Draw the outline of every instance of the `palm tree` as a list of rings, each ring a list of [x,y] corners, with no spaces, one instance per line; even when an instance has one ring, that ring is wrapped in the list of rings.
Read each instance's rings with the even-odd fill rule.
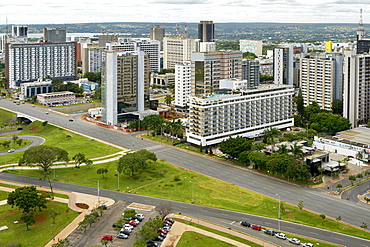
[[[267,142],[269,142],[272,146],[272,152],[274,151],[275,145],[275,138],[280,136],[281,134],[281,133],[278,129],[270,127],[272,128],[269,129],[264,131],[264,134]]]
[[[287,145],[282,144],[281,147],[280,147],[278,152],[282,154],[284,154],[288,153]]]
[[[295,144],[291,147],[291,151],[294,157],[299,158],[303,158],[304,154],[302,150],[302,146],[297,146],[299,145]]]
[[[173,99],[172,95],[166,95],[165,97],[165,101],[167,105],[167,106],[171,105],[171,103]]]

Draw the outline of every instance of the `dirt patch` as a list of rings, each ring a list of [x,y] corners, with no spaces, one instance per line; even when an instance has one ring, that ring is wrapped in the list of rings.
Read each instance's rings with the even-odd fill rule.
[[[150,205],[146,205],[137,203],[132,203],[126,208],[137,209],[148,211],[150,211],[154,210],[155,207]]]
[[[88,209],[89,207],[90,206],[84,203],[75,203],[76,206],[82,209]]]
[[[36,131],[40,128],[38,127],[33,127],[28,130],[32,131]]]
[[[46,221],[48,219],[44,216],[46,215],[35,215],[35,220],[36,224],[42,222]]]

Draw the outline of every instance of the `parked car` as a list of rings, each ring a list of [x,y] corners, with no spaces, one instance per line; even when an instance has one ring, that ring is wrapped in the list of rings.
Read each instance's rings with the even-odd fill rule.
[[[119,224],[116,222],[112,224],[112,227],[115,228],[123,228],[122,224]]]
[[[113,240],[113,236],[111,235],[105,235],[101,237],[101,239],[106,240],[112,241]]]
[[[264,229],[264,233],[269,235],[274,236],[275,234],[274,230],[270,229],[266,229],[265,231]]]
[[[129,236],[123,233],[119,233],[117,236],[117,238],[122,239],[127,239],[128,237]]]
[[[173,223],[169,221],[166,220],[162,221],[166,224],[170,225],[171,227]]]
[[[171,222],[172,224],[176,222],[171,218],[165,218],[165,220]]]
[[[45,112],[46,115],[50,113],[49,112]]]
[[[130,229],[122,228],[120,231],[120,233],[122,233],[126,235],[130,235],[131,234],[131,230]]]
[[[251,228],[257,230],[261,231],[262,227],[259,225],[254,224],[254,225],[251,226]]]
[[[242,221],[239,223],[243,226],[247,227],[251,227],[251,223],[250,223],[246,221]]]
[[[138,225],[136,221],[130,221],[129,223],[131,226],[136,227]]]
[[[107,210],[108,209],[106,205],[101,205],[97,208],[100,209]]]
[[[9,152],[7,153],[12,153],[16,150],[13,149],[11,149],[7,151]]]
[[[155,239],[155,241],[163,241],[165,239],[163,237],[159,236],[158,235]]]
[[[70,122],[73,122],[73,119],[69,119]]]
[[[130,229],[131,231],[135,228],[133,226],[129,224],[126,224],[122,227],[125,228]]]
[[[283,240],[284,240],[288,239],[286,238],[286,234],[282,233],[278,233],[277,232],[276,237]]]
[[[347,158],[354,158],[354,156],[348,155]]]
[[[162,228],[162,229],[167,231],[168,232],[169,232],[171,228],[172,227],[168,225],[164,225]]]
[[[165,230],[161,228],[158,228],[157,232],[160,233],[168,234],[166,233],[169,233]]]
[[[303,243],[302,245],[305,247],[314,247],[314,244],[310,243]]]
[[[300,240],[296,238],[288,238],[288,241],[294,244],[299,245],[300,245]]]
[[[137,218],[140,222],[141,221],[146,217],[142,214],[136,214],[135,218],[136,216],[136,220]]]
[[[163,237],[161,238],[166,238],[167,236],[167,234],[162,233],[161,232],[159,236]]]
[[[159,247],[160,245],[160,244],[155,242],[151,240],[150,239],[147,243],[147,247]]]

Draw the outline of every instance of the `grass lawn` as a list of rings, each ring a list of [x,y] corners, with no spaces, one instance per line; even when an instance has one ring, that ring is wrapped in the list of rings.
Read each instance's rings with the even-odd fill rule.
[[[0,191],[0,201],[7,199],[8,195],[8,192],[2,191]]]
[[[9,150],[10,149],[15,149],[23,147],[27,145],[31,144],[31,141],[27,140],[23,140],[21,144],[22,145],[17,145],[19,144],[15,143],[11,140],[5,140],[7,141],[11,141],[11,143],[9,147],[3,147],[1,144],[0,148],[0,152],[5,152]],[[5,141],[3,140],[4,141],[0,141],[0,143]],[[21,139],[23,138],[18,138]]]
[[[3,126],[9,122],[7,121],[10,121],[16,114],[14,113],[0,108],[0,126]]]
[[[274,218],[277,218],[277,213],[278,201],[236,186],[189,171],[185,171],[174,167],[162,161],[151,163],[149,171],[143,173],[133,178],[124,174],[120,174],[120,191],[190,203],[212,207],[242,212]],[[116,168],[116,161],[103,164],[95,165],[89,167],[56,169],[57,181],[83,185],[97,187],[97,181],[100,180],[100,189],[117,190],[118,182]],[[282,211],[280,219],[322,228],[364,238],[370,239],[370,233],[358,229],[327,218],[323,222],[320,216],[294,206],[281,202]],[[44,177],[42,170],[15,170],[10,173],[40,178]],[[108,173],[104,178],[95,172],[100,168],[108,168]],[[53,180],[53,171],[51,174]],[[254,222],[261,224],[263,222]]]
[[[10,205],[0,206],[0,225],[2,226],[7,225],[9,229],[0,232],[0,246],[4,246],[12,242],[16,242],[22,244],[22,246],[44,246],[55,236],[71,222],[74,218],[78,216],[78,213],[69,209],[67,204],[54,202],[49,202],[47,205],[48,208],[40,212],[36,210],[35,215],[36,224],[29,226],[30,230],[28,232],[25,225],[21,223],[17,224],[12,223],[18,221],[21,215],[21,211],[14,207],[12,209]],[[54,225],[50,214],[51,207],[61,214],[57,216]]]
[[[69,157],[72,158],[76,153],[81,152],[85,154],[88,159],[95,158],[112,154],[116,153],[122,150],[100,142],[85,137],[54,126],[49,124],[44,127],[42,126],[42,122],[36,121],[24,128],[24,130],[19,134],[19,138],[23,137],[20,135],[31,135],[44,137],[46,140],[44,144],[45,145],[57,147],[65,149],[69,153]],[[23,152],[7,155],[0,159],[0,164],[4,163],[9,164],[18,163],[19,159],[23,156]]]
[[[179,247],[186,247],[190,246],[194,247],[213,246],[222,247],[226,247],[235,246],[233,245],[219,240],[196,232],[191,231],[187,231],[185,232],[184,232],[176,246]]]

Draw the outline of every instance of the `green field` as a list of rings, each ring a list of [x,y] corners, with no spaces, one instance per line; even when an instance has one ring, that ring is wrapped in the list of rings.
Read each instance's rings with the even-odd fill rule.
[[[0,152],[5,152],[9,150],[10,149],[17,149],[28,145],[31,144],[31,141],[27,140],[24,140],[24,138],[21,144],[22,145],[17,145],[19,144],[12,142],[14,141],[10,140],[7,141],[11,141],[10,147],[5,147],[1,145],[0,148]],[[3,140],[1,141],[0,142],[0,143],[5,141]],[[21,137],[18,139],[22,139]]]
[[[14,242],[20,243],[23,246],[44,246],[73,220],[78,216],[78,213],[69,209],[67,204],[54,202],[49,202],[47,205],[48,208],[40,212],[37,210],[35,213],[36,224],[29,226],[30,230],[28,232],[24,223],[14,224],[15,221],[18,221],[21,215],[21,211],[8,205],[0,206],[0,227],[5,225],[10,228],[0,232],[0,246],[4,246],[9,243]],[[61,214],[57,216],[54,224],[49,214],[51,207]]]
[[[192,172],[179,169],[172,166],[162,161],[151,163],[149,171],[143,173],[133,178],[124,174],[120,174],[120,191],[125,192],[178,201],[242,212],[274,218],[278,217],[277,216],[278,201],[236,186]],[[116,168],[116,162],[108,163],[78,168],[56,169],[57,181],[96,187],[99,179],[101,189],[118,190],[118,182]],[[303,209],[302,212],[297,206],[287,204],[282,202],[281,205],[282,210],[280,219],[307,225],[360,237],[370,239],[370,233],[362,231],[358,229],[328,218],[323,221],[321,217]],[[40,170],[15,170],[10,172],[16,174],[33,177],[42,178],[44,173]],[[96,171],[100,168],[108,168],[108,173],[104,179]],[[263,222],[252,222],[254,223],[263,225]],[[50,178],[53,179],[53,171]]]
[[[177,247],[190,247],[188,246],[195,247],[213,246],[222,247],[227,247],[236,246],[219,240],[196,232],[191,231],[187,231],[182,234],[182,235],[179,241],[176,246]]]
[[[76,134],[55,126],[48,124],[44,127],[41,122],[36,121],[25,127],[21,133],[18,134],[19,138],[22,138],[22,135],[31,135],[44,137],[46,140],[44,145],[48,145],[65,149],[69,153],[69,157],[72,158],[75,154],[79,152],[83,152],[88,159],[95,158],[112,154],[116,153],[122,150],[86,137]],[[23,152],[10,154],[0,160],[1,165],[4,161],[8,164],[17,164],[19,160],[23,154]]]
[[[9,122],[16,114],[12,112],[8,111],[5,110],[0,108],[0,126],[3,126]]]

